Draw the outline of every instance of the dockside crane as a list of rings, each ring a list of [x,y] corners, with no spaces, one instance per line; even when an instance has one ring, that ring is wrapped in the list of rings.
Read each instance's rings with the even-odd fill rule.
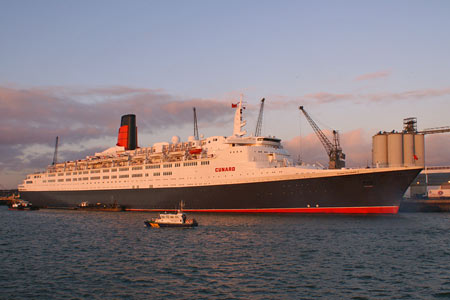
[[[261,101],[259,114],[256,127],[255,134],[256,138],[258,136],[261,136],[262,124],[263,114],[265,98],[264,97]]]
[[[340,169],[345,167],[345,155],[342,151],[340,144],[340,140],[338,132],[335,130],[333,130],[333,143],[329,140],[323,132],[309,115],[305,110],[303,106],[299,106],[299,108],[303,113],[324,147],[329,157],[329,169]]]
[[[193,107],[194,121],[194,134],[195,140],[199,140],[198,126],[197,121],[196,109],[197,108]]]
[[[57,160],[58,146],[59,137],[57,136],[56,138],[55,147],[53,159],[52,165],[56,165],[57,164]]]

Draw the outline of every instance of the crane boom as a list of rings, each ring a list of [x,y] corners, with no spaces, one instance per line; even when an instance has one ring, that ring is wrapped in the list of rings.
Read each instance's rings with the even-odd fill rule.
[[[265,98],[264,97],[261,101],[260,109],[255,132],[255,136],[261,136],[262,124],[263,114]]]
[[[299,108],[303,113],[324,147],[329,157],[329,169],[339,169],[345,167],[345,155],[342,151],[342,148],[340,147],[339,136],[337,130],[333,130],[333,137],[334,144],[330,141],[306,111],[305,111],[303,106],[299,106]]]
[[[58,147],[58,143],[59,137],[57,136],[56,138],[55,147],[53,159],[52,165],[58,164],[57,163],[57,159]]]
[[[197,121],[196,109],[197,108],[193,107],[194,121],[194,134],[195,140],[199,140],[198,126]]]

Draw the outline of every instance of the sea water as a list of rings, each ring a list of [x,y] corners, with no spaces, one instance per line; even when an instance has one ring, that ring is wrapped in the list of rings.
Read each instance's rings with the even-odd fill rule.
[[[314,215],[188,214],[199,222],[199,227],[188,229],[162,228],[146,228],[143,221],[155,215],[151,213],[121,212],[117,213],[62,210],[10,211],[5,207],[0,207],[0,299],[439,299],[450,298],[450,213],[401,213],[397,215]]]

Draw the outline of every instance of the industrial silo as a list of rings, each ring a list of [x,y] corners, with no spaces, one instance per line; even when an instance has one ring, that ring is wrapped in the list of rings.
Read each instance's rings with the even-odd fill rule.
[[[388,160],[388,163],[389,167],[399,167],[403,165],[403,143],[402,134],[400,133],[389,133],[387,137]]]
[[[415,151],[414,148],[414,133],[404,133],[403,136],[403,156],[404,166],[406,167],[415,166],[416,162],[414,155]]]
[[[425,163],[425,151],[424,134],[417,134],[414,136],[415,152],[415,165],[424,167]]]
[[[373,136],[372,153],[372,164],[376,167],[388,167],[387,136],[388,135],[379,133]]]

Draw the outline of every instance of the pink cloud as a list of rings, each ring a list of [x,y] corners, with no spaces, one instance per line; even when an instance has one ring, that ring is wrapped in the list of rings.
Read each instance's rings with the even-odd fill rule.
[[[355,78],[356,81],[359,81],[376,79],[390,76],[391,72],[392,71],[379,71],[377,72],[369,73],[361,75]]]

